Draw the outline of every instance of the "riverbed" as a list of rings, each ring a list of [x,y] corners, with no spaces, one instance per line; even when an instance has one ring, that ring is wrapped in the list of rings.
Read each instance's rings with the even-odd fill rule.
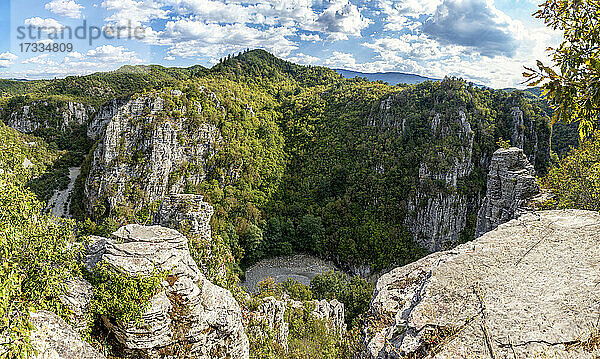
[[[300,254],[292,256],[284,256],[269,258],[261,261],[248,268],[245,274],[245,280],[241,285],[251,291],[255,289],[257,283],[270,277],[277,283],[282,282],[290,278],[308,286],[310,282],[316,275],[333,270],[339,270],[331,261],[327,261],[311,255]]]

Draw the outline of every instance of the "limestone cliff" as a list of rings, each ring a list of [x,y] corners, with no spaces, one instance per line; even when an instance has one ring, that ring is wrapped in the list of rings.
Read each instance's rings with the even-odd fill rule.
[[[432,109],[415,120],[415,114],[405,109],[412,105],[400,94],[385,98],[367,120],[368,126],[376,127],[383,132],[393,131],[411,146],[407,150],[418,150],[419,164],[415,168],[416,181],[407,197],[399,198],[399,204],[405,203],[406,209],[404,223],[418,243],[430,252],[450,248],[460,241],[474,238],[476,219],[486,193],[486,175],[491,164],[493,151],[497,148],[496,141],[499,137],[511,139],[514,145],[522,149],[523,157],[542,169],[549,157],[549,127],[542,117],[531,112],[531,106],[517,98],[509,98],[498,104],[496,118],[491,118],[470,107],[472,99],[461,99],[458,106],[452,103],[439,103],[427,104]],[[418,146],[413,143],[417,136],[427,137],[427,142]],[[379,174],[388,171],[382,165],[372,170]]]
[[[499,149],[493,154],[487,178],[487,191],[478,215],[475,236],[478,237],[486,232],[494,229],[499,225],[519,216],[524,210],[523,208],[529,199],[538,194],[540,190],[536,182],[535,171],[520,148],[513,147],[506,149]]]
[[[5,109],[4,120],[7,125],[23,133],[31,133],[40,128],[52,128],[64,132],[70,127],[78,125],[87,125],[94,114],[95,110],[93,106],[76,102],[49,100],[36,100],[26,104],[21,104],[13,108]]]
[[[213,284],[203,276],[189,253],[187,238],[175,230],[158,226],[127,225],[116,231],[111,238],[94,238],[85,261],[87,267],[92,268],[102,262],[107,263],[111,270],[128,275],[149,275],[156,269],[169,272],[170,276],[162,283],[160,291],[151,298],[149,307],[142,315],[144,326],[138,326],[135,322],[127,323],[116,321],[108,317],[103,317],[103,325],[113,333],[125,354],[141,357],[169,357],[169,353],[175,353],[184,347],[188,356],[195,358],[249,358],[248,341],[242,323],[242,313],[238,304],[229,291]]]
[[[289,328],[289,324],[286,320],[285,312],[296,309],[303,309],[306,305],[311,309],[308,315],[316,319],[322,320],[326,321],[328,329],[341,335],[345,332],[346,328],[344,320],[344,305],[335,299],[330,301],[324,300],[315,300],[303,302],[289,299],[283,299],[279,300],[273,297],[265,297],[256,310],[250,313],[250,317],[255,325],[250,325],[248,330],[259,336],[265,335],[264,330],[261,326],[255,324],[260,322],[274,332],[274,340],[287,350],[288,344]]]
[[[434,253],[418,261],[391,271],[378,280],[366,321],[364,357],[369,358],[568,358],[594,359],[600,355],[597,333],[600,263],[598,259],[600,217],[599,213],[574,210],[533,212],[501,225],[477,239],[448,251]]]
[[[207,168],[208,159],[213,155],[220,140],[220,135],[216,127],[207,123],[195,123],[193,118],[182,116],[182,113],[197,117],[201,106],[188,107],[175,105],[163,93],[139,96],[124,103],[115,100],[102,110],[90,126],[91,136],[101,130],[101,138],[93,153],[90,169],[85,185],[86,208],[95,216],[103,216],[116,210],[127,211],[135,211],[162,199],[171,193],[183,193],[185,186],[197,186],[203,181]]]

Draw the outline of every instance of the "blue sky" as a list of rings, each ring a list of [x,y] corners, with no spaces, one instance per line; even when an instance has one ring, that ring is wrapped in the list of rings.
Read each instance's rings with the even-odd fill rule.
[[[113,70],[125,64],[159,64],[167,66],[188,66],[199,64],[209,67],[227,54],[255,48],[265,49],[280,57],[302,64],[322,65],[366,72],[389,71],[407,72],[431,77],[456,76],[497,88],[519,85],[524,65],[533,65],[536,59],[546,59],[545,49],[561,42],[560,34],[552,32],[530,15],[538,8],[534,0],[193,0],[0,0],[0,77],[37,79]],[[138,29],[138,38],[107,39],[102,36],[90,42],[89,33],[85,39],[53,39],[51,32],[67,34],[85,22],[88,33],[90,26],[106,29],[128,26]],[[72,52],[23,52],[20,43],[38,42],[50,47],[57,43],[72,43]],[[34,30],[45,27],[40,40],[35,30],[31,38],[26,31],[30,25]]]

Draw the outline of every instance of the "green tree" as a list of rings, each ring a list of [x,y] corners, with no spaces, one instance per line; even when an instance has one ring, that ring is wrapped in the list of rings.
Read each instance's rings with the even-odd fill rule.
[[[26,357],[32,350],[28,337],[32,328],[29,322],[29,310],[48,309],[66,318],[67,310],[58,299],[63,290],[64,280],[79,272],[79,265],[77,261],[80,246],[73,243],[73,222],[54,218],[41,212],[44,206],[33,193],[15,184],[15,178],[0,175],[0,328],[0,337],[3,338],[1,351],[7,350],[9,357]]]
[[[597,125],[600,108],[600,21],[600,0],[547,0],[534,15],[544,20],[545,24],[552,29],[562,31],[564,40],[558,47],[549,49],[552,55],[552,64],[547,65],[538,60],[536,68],[527,66],[523,75],[527,78],[526,82],[531,86],[542,85],[544,95],[554,109],[553,121],[562,121],[566,123],[573,121],[579,121],[579,131],[582,138],[591,134]]]
[[[307,214],[301,218],[296,230],[296,236],[297,240],[296,244],[298,249],[314,251],[318,253],[321,252],[321,246],[324,233],[324,228],[320,217],[316,217],[310,214]]]
[[[558,165],[550,170],[548,174],[542,181],[543,186],[550,189],[555,196],[554,201],[558,208],[576,208],[596,211],[600,210],[600,134],[598,131],[593,137],[583,142],[580,147],[572,150],[569,155],[560,161]]]
[[[311,280],[311,290],[315,298],[331,300],[336,299],[345,305],[345,322],[354,326],[358,325],[361,317],[367,311],[374,287],[374,285],[363,278],[356,276],[351,277],[344,273],[335,271],[331,271],[318,275]]]

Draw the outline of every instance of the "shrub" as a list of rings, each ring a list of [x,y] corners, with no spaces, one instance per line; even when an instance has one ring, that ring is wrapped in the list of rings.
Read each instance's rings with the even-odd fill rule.
[[[569,155],[560,161],[558,165],[551,169],[547,175],[542,181],[542,186],[550,189],[555,196],[554,202],[558,208],[575,208],[589,210],[600,210],[600,131],[588,140],[583,142],[579,148],[572,149]]]
[[[344,273],[334,271],[331,271],[315,276],[311,282],[311,290],[316,299],[325,299],[329,300],[336,299],[345,305],[345,319],[347,324],[357,325],[360,320],[361,315],[367,311],[374,287],[374,285],[366,280],[358,276],[351,277]]]
[[[73,222],[50,217],[42,212],[43,206],[33,193],[15,184],[15,178],[0,175],[0,262],[0,324],[0,338],[6,339],[2,347],[16,357],[28,356],[32,349],[28,336],[32,328],[29,322],[29,310],[44,309],[53,311],[66,319],[67,310],[58,299],[63,290],[63,282],[74,274],[79,273],[79,265],[77,261],[80,246],[73,246]]]

